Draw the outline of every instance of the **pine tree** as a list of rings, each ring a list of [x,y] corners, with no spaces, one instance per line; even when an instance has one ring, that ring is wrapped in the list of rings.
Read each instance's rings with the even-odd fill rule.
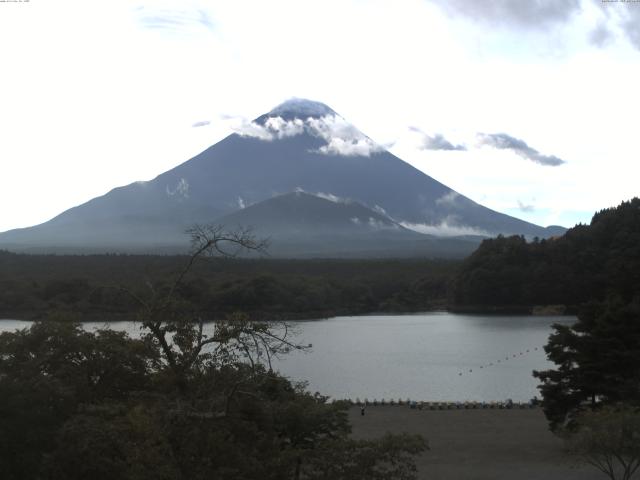
[[[580,314],[578,322],[572,326],[554,325],[555,332],[551,335],[545,350],[549,359],[557,365],[556,369],[534,372],[534,376],[542,381],[540,388],[543,398],[543,408],[553,430],[569,422],[579,411],[601,405],[622,403],[640,406],[640,297],[627,304],[618,297],[609,297],[605,302],[588,304]]]

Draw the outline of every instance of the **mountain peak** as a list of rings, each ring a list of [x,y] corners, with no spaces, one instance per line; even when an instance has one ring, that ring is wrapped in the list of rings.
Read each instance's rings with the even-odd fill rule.
[[[329,115],[336,115],[336,112],[323,103],[306,99],[293,97],[289,99],[272,109],[267,115],[270,117],[278,116],[287,119],[297,118],[304,119],[311,117],[318,118]]]

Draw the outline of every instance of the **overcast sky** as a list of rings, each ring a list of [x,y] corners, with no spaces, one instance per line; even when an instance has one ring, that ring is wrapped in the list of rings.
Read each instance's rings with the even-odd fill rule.
[[[64,210],[132,181],[148,180],[186,160],[231,133],[234,123],[259,116],[290,97],[303,97],[324,102],[380,144],[424,172],[483,205],[541,225],[587,223],[595,211],[639,195],[640,3],[593,0],[297,0],[169,1],[7,0],[0,3],[0,231],[44,222]]]

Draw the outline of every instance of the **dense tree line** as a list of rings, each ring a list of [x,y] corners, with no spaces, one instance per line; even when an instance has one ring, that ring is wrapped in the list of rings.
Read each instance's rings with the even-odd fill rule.
[[[423,260],[294,260],[207,258],[194,266],[189,278],[180,286],[182,293],[206,319],[220,318],[239,309],[265,318],[304,318],[383,311],[418,311],[445,307],[448,284],[458,264],[454,261]],[[132,318],[137,306],[121,287],[143,293],[150,282],[160,287],[184,264],[185,256],[106,255],[69,256],[16,254],[0,251],[0,318],[45,318],[54,312],[63,312],[69,318],[98,319]]]
[[[582,409],[598,408],[605,405],[625,404],[640,408],[640,295],[628,302],[617,296],[612,296],[603,302],[592,302],[582,307],[576,323],[572,325],[554,325],[554,331],[545,347],[548,358],[557,365],[552,369],[534,372],[534,376],[542,382],[540,388],[543,398],[543,408],[552,429],[570,426]]]
[[[479,248],[463,262],[453,283],[452,294],[452,303],[458,306],[469,306],[483,308],[498,306],[524,306],[561,304],[575,308],[588,301],[603,300],[610,294],[614,293],[628,300],[640,291],[640,199],[635,198],[614,208],[603,210],[595,214],[590,225],[577,225],[561,237],[528,242],[521,236],[500,237],[483,241]]]
[[[613,480],[619,478],[630,479],[640,466],[640,200],[636,198],[617,207],[597,213],[589,226],[579,226],[569,231],[565,237],[546,243],[524,244],[520,239],[500,239],[502,250],[493,244],[494,265],[498,265],[509,255],[517,260],[521,284],[511,287],[521,293],[540,279],[536,276],[540,269],[549,271],[557,266],[570,273],[567,277],[555,279],[555,284],[573,304],[580,304],[577,322],[571,325],[555,324],[545,350],[554,367],[543,371],[535,371],[533,375],[541,381],[542,405],[551,429],[565,438],[571,450],[580,455],[589,463]],[[538,304],[549,300],[549,296],[534,297]],[[527,264],[533,273],[523,274],[522,268]],[[526,295],[518,298],[531,301]]]

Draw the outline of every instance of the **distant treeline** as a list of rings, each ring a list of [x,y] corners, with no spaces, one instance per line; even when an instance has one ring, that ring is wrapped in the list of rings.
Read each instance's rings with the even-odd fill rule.
[[[313,318],[344,314],[421,311],[445,308],[451,281],[460,261],[430,260],[337,260],[226,259],[206,258],[198,261],[180,289],[180,296],[197,313],[207,319],[214,319],[235,311],[250,312],[262,319],[281,318]],[[153,289],[166,289],[189,259],[185,256],[107,255],[27,255],[0,251],[0,318],[34,319],[51,317],[62,312],[65,318],[100,320],[132,319],[139,307],[132,294],[143,298]]]
[[[603,210],[595,214],[590,225],[577,225],[561,237],[530,242],[519,236],[501,237],[485,240],[475,252],[462,263],[460,270],[452,284],[451,303],[461,309],[475,310],[492,309],[496,307],[517,309],[526,306],[564,304],[571,310],[588,301],[600,301],[612,293],[627,301],[640,293],[640,199],[635,198],[614,208]]]
[[[527,242],[522,236],[501,237],[485,240],[473,254],[463,261],[415,259],[389,260],[366,260],[200,259],[181,287],[180,296],[195,312],[209,320],[237,311],[248,312],[261,319],[321,318],[327,316],[376,312],[413,312],[447,308],[465,311],[529,312],[534,305],[564,305],[570,313],[586,302],[602,300],[612,293],[627,301],[640,294],[640,199],[636,198],[617,207],[597,212],[590,225],[577,225],[561,237]],[[139,307],[132,295],[143,298],[153,289],[166,289],[188,260],[186,256],[123,255],[27,255],[0,251],[0,318],[36,319],[63,313],[66,318],[101,320],[132,319]]]

